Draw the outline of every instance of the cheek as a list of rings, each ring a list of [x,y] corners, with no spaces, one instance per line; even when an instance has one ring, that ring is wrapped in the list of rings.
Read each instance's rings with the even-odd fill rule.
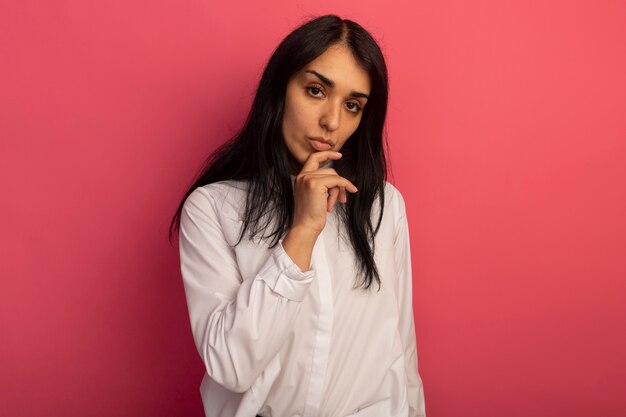
[[[358,118],[354,118],[351,122],[346,124],[344,133],[342,136],[344,139],[344,143],[357,129],[360,123],[361,118],[360,117]]]
[[[294,131],[302,127],[303,123],[306,118],[303,113],[301,103],[296,99],[288,97],[285,106],[283,117],[283,121],[282,126],[284,131],[288,133],[295,133]]]

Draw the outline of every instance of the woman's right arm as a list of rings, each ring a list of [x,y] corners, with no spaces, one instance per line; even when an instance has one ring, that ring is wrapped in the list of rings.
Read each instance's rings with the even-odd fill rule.
[[[194,340],[209,376],[227,389],[237,392],[246,392],[280,350],[295,322],[303,300],[315,275],[315,267],[310,262],[315,242],[325,225],[327,211],[331,211],[337,197],[345,202],[345,190],[356,192],[354,185],[330,168],[319,168],[320,164],[330,159],[338,159],[341,155],[328,151],[311,153],[295,182],[294,208],[295,212],[293,227],[272,251],[253,279],[242,280],[233,250],[227,241],[218,216],[219,208],[214,196],[201,187],[193,191],[183,205],[180,227],[180,252],[181,270]]]
[[[325,226],[327,212],[331,212],[337,200],[346,203],[346,190],[353,193],[358,189],[348,180],[338,175],[333,168],[319,168],[324,162],[341,158],[342,154],[332,151],[311,152],[294,181],[294,221],[291,229],[284,238],[284,249],[298,266],[305,272],[310,261],[313,248],[317,238]]]
[[[190,194],[183,207],[180,226],[180,252],[181,270],[194,341],[210,377],[230,391],[245,392],[277,354],[294,324],[304,298],[315,275],[314,269],[304,272],[293,262],[280,243],[272,250],[268,259],[259,270],[254,278],[243,280],[240,274],[233,250],[226,239],[217,215],[219,209],[214,197],[201,187]]]

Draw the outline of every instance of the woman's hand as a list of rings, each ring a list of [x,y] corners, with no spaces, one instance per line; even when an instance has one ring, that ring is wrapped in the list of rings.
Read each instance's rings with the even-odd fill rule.
[[[332,160],[341,159],[341,154],[333,151],[322,151],[311,153],[296,178],[294,186],[295,192],[295,213],[293,227],[309,231],[317,236],[325,228],[326,218],[326,213],[332,211],[335,203],[338,199],[343,203],[347,202],[346,191],[357,192],[357,188],[347,179],[341,176],[332,168],[319,168],[323,163]]]
[[[314,245],[326,222],[326,213],[331,211],[337,199],[346,203],[346,190],[350,192],[356,192],[357,188],[347,179],[338,175],[333,168],[319,168],[326,161],[340,159],[342,154],[332,151],[313,152],[307,159],[294,182],[294,222],[291,228],[283,240],[282,244],[286,252],[298,267],[304,272],[309,270]]]

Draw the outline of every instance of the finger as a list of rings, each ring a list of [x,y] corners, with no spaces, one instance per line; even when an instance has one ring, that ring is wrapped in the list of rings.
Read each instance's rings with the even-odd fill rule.
[[[333,168],[319,168],[313,172],[316,174],[331,175],[339,175],[335,169]]]
[[[318,168],[320,169],[309,171],[301,171],[298,175],[298,177],[304,177],[302,176],[311,177],[315,177],[328,176],[330,175],[335,176],[339,176],[339,175],[335,169],[331,168]]]
[[[315,178],[313,187],[325,187],[325,191],[335,187],[343,187],[348,191],[353,193],[358,191],[357,187],[351,182],[347,179],[343,177],[339,176],[321,176]]]
[[[318,152],[311,153],[305,162],[300,172],[312,171],[319,169],[320,165],[327,161],[340,159],[342,155],[338,152],[332,151],[322,151]]]
[[[334,205],[337,200],[338,194],[339,194],[339,190],[338,186],[328,190],[329,196],[327,202],[327,210],[328,212],[332,212]]]
[[[343,204],[347,203],[347,198],[346,191],[344,187],[340,187],[339,190],[340,190],[339,195],[339,199]]]

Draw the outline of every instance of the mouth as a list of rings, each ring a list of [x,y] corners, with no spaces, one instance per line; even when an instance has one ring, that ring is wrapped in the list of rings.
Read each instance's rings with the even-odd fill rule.
[[[314,138],[308,138],[308,140],[313,148],[318,151],[323,151],[331,149],[333,146],[332,142],[330,140],[320,137],[316,137]]]

